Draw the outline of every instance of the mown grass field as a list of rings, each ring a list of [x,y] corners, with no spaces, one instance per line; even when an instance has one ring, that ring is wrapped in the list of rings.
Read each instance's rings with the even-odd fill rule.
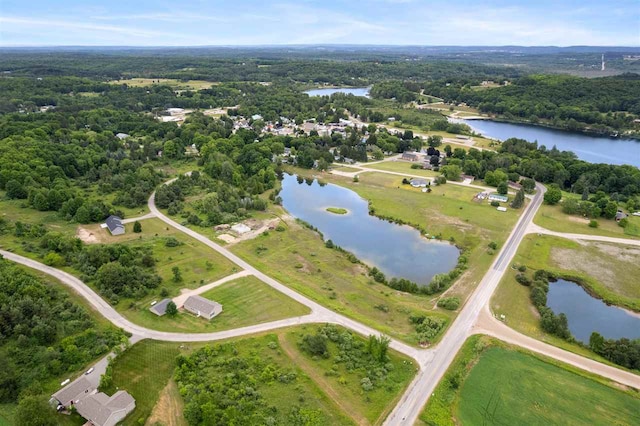
[[[311,313],[309,309],[274,289],[252,276],[237,279],[223,284],[200,295],[223,305],[223,312],[210,321],[197,317],[186,311],[181,311],[173,318],[168,316],[158,317],[147,309],[127,311],[127,317],[137,324],[156,330],[176,332],[212,332],[225,330],[292,317],[305,315]]]
[[[131,87],[146,87],[154,85],[169,85],[175,90],[197,90],[206,89],[212,87],[215,83],[202,80],[195,80],[181,81],[176,79],[158,78],[130,78],[132,79],[114,80],[108,83],[118,85],[125,84]]]
[[[596,228],[588,227],[589,219],[574,215],[570,215],[563,213],[561,203],[554,206],[543,204],[537,213],[534,219],[534,223],[553,231],[571,233],[607,236],[621,238],[625,238],[640,239],[640,217],[630,216],[628,218],[629,225],[625,228],[620,227],[616,221],[611,219],[599,218],[597,220],[599,226]],[[568,197],[580,199],[580,195],[563,192],[563,200]]]
[[[369,165],[366,165],[367,168],[404,173],[411,175],[421,176],[428,177],[436,177],[440,175],[440,173],[435,171],[420,169],[412,169],[411,165],[419,163],[413,163],[402,161],[387,161],[383,162]]]
[[[549,425],[630,425],[640,423],[640,396],[634,391],[622,390],[604,379],[549,359],[539,357],[483,336],[472,336],[464,345],[437,388],[420,417],[419,424],[456,425],[506,424]]]
[[[332,168],[332,170],[336,170],[338,171],[350,173],[352,172],[356,172],[360,169],[356,168],[347,166],[341,166],[337,165],[333,164],[335,165]]]
[[[309,326],[290,328],[253,336],[208,343],[178,343],[144,340],[131,347],[113,362],[113,386],[105,391],[109,393],[117,388],[128,390],[136,400],[136,409],[124,420],[124,425],[142,424],[153,411],[159,397],[163,394],[163,405],[168,405],[166,398],[180,398],[176,391],[166,393],[165,389],[173,374],[177,355],[186,355],[207,344],[232,343],[238,354],[259,356],[263,361],[269,361],[287,369],[293,368],[298,375],[294,384],[285,384],[277,381],[260,391],[269,404],[284,412],[288,411],[294,403],[307,408],[321,410],[328,424],[344,425],[357,423],[357,419],[365,419],[367,424],[377,424],[393,406],[415,374],[415,365],[405,357],[390,351],[390,362],[394,365],[387,388],[382,388],[365,393],[361,389],[359,378],[363,372],[347,372],[342,365],[337,368],[344,383],[338,383],[339,377],[328,377],[323,373],[334,367],[323,361],[314,360],[300,350],[296,342],[301,335],[313,333],[318,326]],[[179,424],[176,418],[162,418],[168,424]],[[336,347],[330,343],[330,352],[336,356]],[[170,416],[181,415],[179,409],[171,411]],[[177,407],[181,404],[171,404]]]

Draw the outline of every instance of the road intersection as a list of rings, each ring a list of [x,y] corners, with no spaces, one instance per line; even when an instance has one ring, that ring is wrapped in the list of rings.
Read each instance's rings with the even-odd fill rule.
[[[600,375],[625,385],[640,389],[640,376],[580,356],[520,334],[494,318],[489,309],[489,301],[516,252],[523,238],[527,233],[541,231],[531,222],[542,202],[544,187],[538,183],[537,191],[521,216],[495,260],[438,345],[429,349],[419,349],[394,339],[390,340],[390,347],[414,359],[419,367],[418,373],[386,420],[385,425],[402,425],[413,424],[417,419],[423,407],[465,341],[473,334],[486,334]],[[260,271],[222,246],[195,231],[180,224],[165,215],[155,206],[155,192],[149,199],[149,213],[144,218],[155,217],[213,249],[240,267],[242,275],[252,275],[296,301],[309,307],[312,312],[308,315],[212,333],[173,333],[148,329],[135,324],[125,318],[81,280],[63,271],[53,268],[31,259],[0,249],[0,256],[53,276],[76,291],[113,324],[132,334],[132,342],[147,339],[181,342],[212,341],[242,336],[300,324],[319,323],[331,323],[346,327],[364,336],[382,334],[376,330],[330,310],[298,293]],[[386,173],[384,171],[371,169],[366,171]]]

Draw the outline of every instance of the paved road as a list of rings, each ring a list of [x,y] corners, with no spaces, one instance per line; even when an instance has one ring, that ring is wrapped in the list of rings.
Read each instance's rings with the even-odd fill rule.
[[[564,350],[520,333],[514,330],[494,317],[491,313],[487,304],[482,311],[478,320],[473,330],[473,334],[484,334],[492,336],[506,342],[555,359],[598,375],[606,377],[628,386],[640,389],[640,376],[581,356]]]
[[[485,333],[506,341],[549,356],[624,384],[640,388],[640,382],[638,376],[610,367],[546,344],[516,332],[491,317],[488,306],[490,298],[511,261],[524,235],[531,229],[529,225],[541,203],[545,188],[538,184],[538,190],[487,273],[439,344],[435,349],[421,350],[392,339],[390,347],[415,359],[420,367],[420,371],[386,421],[387,425],[414,424],[421,410],[464,342],[471,334]],[[176,333],[151,330],[132,323],[122,316],[81,280],[67,273],[22,256],[2,250],[0,254],[8,259],[53,276],[72,288],[82,296],[113,324],[133,334],[131,341],[135,342],[144,338],[180,342],[211,341],[242,336],[289,326],[310,323],[331,323],[347,327],[362,335],[381,335],[378,331],[334,312],[310,300],[262,273],[223,247],[194,231],[179,224],[162,214],[156,207],[153,193],[148,203],[151,213],[163,221],[215,250],[244,269],[246,274],[251,274],[295,300],[309,307],[313,311],[309,315],[213,333]]]
[[[491,267],[478,286],[435,350],[431,360],[419,374],[385,422],[386,425],[414,424],[422,408],[451,363],[464,342],[472,333],[472,328],[476,322],[483,307],[488,305],[490,299],[526,232],[528,226],[542,202],[545,189],[542,185],[538,185],[538,190],[532,201],[527,207]]]
[[[596,235],[579,234],[571,233],[567,233],[552,231],[535,224],[532,221],[527,229],[527,233],[533,233],[549,235],[574,240],[594,241],[612,243],[632,245],[640,246],[640,240]]]

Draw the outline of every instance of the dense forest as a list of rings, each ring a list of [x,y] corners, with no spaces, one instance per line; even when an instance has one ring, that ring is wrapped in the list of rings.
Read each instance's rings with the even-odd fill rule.
[[[99,326],[83,308],[69,298],[65,292],[18,266],[0,257],[0,403],[19,403],[17,417],[21,416],[20,411],[31,412],[34,405],[48,407],[45,402],[52,387],[51,382],[85,367],[88,363],[109,352],[113,347],[127,341],[122,331],[109,327]],[[51,417],[44,411],[39,414],[46,420]],[[36,424],[37,420],[31,419],[31,424]],[[58,387],[56,382],[53,389]]]
[[[507,119],[525,120],[534,124],[541,123],[576,131],[581,130],[602,133],[618,133],[624,130],[640,131],[640,124],[633,121],[640,117],[640,74],[624,74],[618,76],[593,79],[580,78],[561,75],[531,75],[518,78],[510,84],[494,88],[478,88],[473,86],[479,81],[451,78],[429,83],[424,86],[425,93],[443,98],[445,102],[459,103],[463,102],[478,109],[482,112],[498,115]]]

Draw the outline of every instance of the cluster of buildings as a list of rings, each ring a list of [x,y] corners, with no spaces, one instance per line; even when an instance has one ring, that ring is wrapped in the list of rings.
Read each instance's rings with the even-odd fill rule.
[[[88,422],[84,425],[93,426],[114,426],[123,420],[129,413],[135,409],[135,400],[127,391],[119,390],[111,396],[109,396],[102,392],[98,392],[96,386],[89,380],[83,376],[75,381],[64,387],[52,395],[51,402],[55,404],[59,412],[71,412],[74,410]]]

